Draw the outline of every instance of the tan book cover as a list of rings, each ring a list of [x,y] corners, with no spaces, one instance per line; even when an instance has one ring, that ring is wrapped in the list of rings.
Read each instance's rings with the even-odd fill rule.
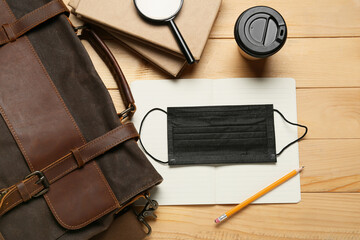
[[[95,30],[104,38],[110,38],[116,40],[121,45],[127,48],[135,54],[146,60],[158,68],[174,77],[178,77],[187,65],[186,60],[178,57],[169,53],[150,46],[143,43],[119,34],[111,29],[97,24],[96,22],[89,21],[92,25]]]
[[[170,29],[167,25],[154,25],[141,18],[136,9],[133,0],[108,0],[104,1],[94,0],[71,0],[69,4],[73,9],[73,13],[80,18],[87,19],[98,24],[103,25],[111,29],[119,35],[123,35],[129,38],[133,38],[153,47],[166,51],[179,57],[184,58]],[[184,0],[183,6],[176,18],[175,21],[193,55],[199,61],[203,51],[213,24],[215,20],[221,4],[221,0]]]
[[[186,60],[183,59],[168,53],[146,45],[112,32],[109,32],[112,36],[118,40],[120,44],[121,44],[128,48],[136,54],[145,59],[157,67],[174,77],[178,77],[181,73],[187,64]]]

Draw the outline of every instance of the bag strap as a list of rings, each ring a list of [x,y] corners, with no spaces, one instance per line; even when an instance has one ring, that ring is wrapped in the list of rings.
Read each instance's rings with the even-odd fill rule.
[[[131,139],[138,139],[139,136],[137,131],[132,123],[127,123],[116,128],[102,136],[95,139],[78,148],[73,150],[68,155],[64,156],[40,171],[36,171],[30,174],[22,181],[6,189],[0,190],[0,216],[1,216],[21,203],[26,202],[33,198],[41,196],[47,192],[51,184],[62,178],[71,172],[82,167],[87,163],[111,149],[120,144]]]
[[[15,40],[42,23],[60,14],[65,12],[69,14],[69,10],[61,0],[54,0],[41,7],[27,14],[21,18],[12,23],[4,24],[0,27],[0,46],[1,46],[10,42],[14,42]]]
[[[96,32],[87,26],[83,26],[81,33],[78,37],[82,40],[87,40],[106,64],[110,70],[116,82],[120,92],[121,96],[126,108],[122,113],[118,114],[122,121],[127,117],[131,118],[136,110],[135,101],[132,95],[132,93],[125,77],[122,71],[115,58],[107,46],[102,40],[96,33]]]

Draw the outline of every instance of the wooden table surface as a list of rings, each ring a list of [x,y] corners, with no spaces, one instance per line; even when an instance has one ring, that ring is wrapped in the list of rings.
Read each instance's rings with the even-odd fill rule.
[[[162,239],[190,240],[195,239],[219,240],[262,239],[360,239],[360,0],[273,0],[269,1],[251,0],[223,0],[219,15],[211,33],[200,63],[186,70],[181,78],[229,78],[252,77],[290,77],[296,79],[297,91],[298,121],[308,126],[310,131],[305,140],[300,143],[300,164],[307,167],[301,175],[302,201],[298,204],[283,204],[251,205],[221,225],[214,226],[213,219],[233,206],[229,205],[193,206],[161,206],[157,212],[158,220],[150,222],[154,231],[149,240]],[[239,54],[233,35],[233,26],[239,14],[248,8],[257,5],[268,5],[279,11],[286,20],[288,27],[288,39],[282,50],[270,58],[266,63],[245,61]],[[137,80],[158,79],[165,79],[169,77],[115,43],[109,40],[108,42],[129,82]],[[118,109],[123,108],[115,83],[106,67],[88,44],[84,42],[100,75],[109,89]]]

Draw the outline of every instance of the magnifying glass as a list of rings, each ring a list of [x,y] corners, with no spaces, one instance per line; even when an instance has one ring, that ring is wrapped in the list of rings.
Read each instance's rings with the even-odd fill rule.
[[[182,36],[174,21],[174,19],[178,13],[181,9],[183,4],[183,0],[134,0],[134,3],[140,15],[147,20],[154,23],[168,24],[172,31],[175,37],[180,48],[186,59],[189,64],[194,64],[195,60],[183,37]]]

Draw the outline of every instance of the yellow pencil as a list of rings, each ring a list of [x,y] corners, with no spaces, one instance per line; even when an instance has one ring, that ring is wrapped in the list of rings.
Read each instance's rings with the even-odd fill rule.
[[[296,175],[304,169],[304,166],[300,168],[292,171],[278,180],[273,183],[260,191],[243,202],[236,206],[232,209],[228,211],[227,212],[216,219],[215,218],[215,223],[219,223],[228,218],[257,199],[275,188],[288,180]]]

